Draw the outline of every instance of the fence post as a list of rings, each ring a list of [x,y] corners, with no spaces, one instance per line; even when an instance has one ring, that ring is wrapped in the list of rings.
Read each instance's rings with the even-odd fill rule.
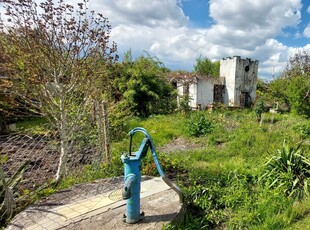
[[[102,103],[102,107],[104,123],[104,133],[105,147],[106,161],[109,163],[107,164],[111,164],[110,146],[109,130],[108,113],[108,109],[107,102],[105,101],[103,102]]]

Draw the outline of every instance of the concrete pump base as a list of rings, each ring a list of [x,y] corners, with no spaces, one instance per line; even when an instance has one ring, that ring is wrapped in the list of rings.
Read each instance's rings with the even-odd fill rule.
[[[77,194],[70,199],[63,202],[60,197],[55,201],[52,196],[57,196],[57,194],[53,194],[50,199],[47,199],[29,207],[14,218],[7,227],[8,230],[15,230],[20,229],[35,230],[70,229],[75,230],[90,229],[94,230],[99,229],[105,230],[106,229],[159,229],[173,221],[180,221],[183,213],[182,205],[176,192],[166,185],[161,178],[146,178],[141,184],[141,212],[144,211],[144,219],[137,223],[133,224],[124,223],[123,218],[126,206],[121,196],[121,188],[123,184],[123,178],[119,177],[112,180],[107,180],[99,186],[105,186],[104,193],[88,196],[85,199]],[[74,193],[74,187],[69,191]]]

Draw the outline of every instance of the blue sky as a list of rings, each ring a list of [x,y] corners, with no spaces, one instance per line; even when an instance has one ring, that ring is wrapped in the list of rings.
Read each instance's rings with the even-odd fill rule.
[[[112,26],[111,37],[118,45],[118,51],[121,58],[126,51],[131,50],[135,58],[146,53],[156,57],[172,70],[183,70],[192,71],[196,59],[200,57],[207,57],[214,61],[223,58],[237,55],[242,57],[259,60],[259,77],[270,81],[273,76],[278,76],[286,66],[288,58],[301,48],[310,52],[310,0],[175,0],[89,0],[89,7],[108,18]],[[82,0],[69,0],[74,4]]]

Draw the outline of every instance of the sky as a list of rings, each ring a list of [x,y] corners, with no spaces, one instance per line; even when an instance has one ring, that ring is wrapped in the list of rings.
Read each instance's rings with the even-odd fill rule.
[[[286,67],[288,58],[294,54],[298,49],[305,49],[310,51],[310,0],[175,0],[89,0],[89,7],[108,18],[112,26],[111,39],[117,43],[119,57],[123,57],[125,52],[131,49],[134,59],[146,53],[159,59],[168,68],[172,70],[181,70],[192,71],[197,58],[202,57],[216,61],[226,57],[237,56],[259,60],[259,78],[269,80],[279,75]],[[82,0],[68,0],[73,4]]]
[[[239,56],[259,60],[259,78],[269,80],[280,74],[286,66],[288,58],[294,54],[298,49],[305,49],[310,51],[310,0],[186,0],[90,0],[91,7],[108,17],[112,26],[111,38],[117,43],[120,57],[130,49],[135,57],[145,54],[144,50],[152,56],[156,56],[168,68],[172,70],[181,70],[192,71],[197,58],[209,58],[214,61],[231,56]]]

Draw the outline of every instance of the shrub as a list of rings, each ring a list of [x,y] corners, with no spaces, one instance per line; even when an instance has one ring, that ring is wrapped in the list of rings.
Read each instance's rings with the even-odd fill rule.
[[[190,136],[196,136],[194,137],[204,136],[213,131],[213,126],[211,122],[204,113],[194,113],[196,114],[192,114],[187,124],[188,131]]]
[[[7,160],[4,157],[0,156],[0,210],[0,215],[1,219],[0,223],[0,227],[8,221],[12,217],[15,212],[17,207],[16,206],[18,194],[18,190],[17,188],[20,182],[23,178],[23,174],[27,168],[28,164],[29,166],[30,161],[26,161],[22,164],[20,166],[16,171],[10,178],[6,178],[5,172],[4,171],[2,167],[2,163]]]
[[[284,143],[282,148],[276,151],[277,155],[271,157],[265,165],[265,172],[261,178],[270,188],[278,188],[282,190],[289,197],[298,199],[302,199],[305,195],[309,195],[309,191],[308,184],[310,176],[310,160],[303,156],[303,152],[299,147],[295,148],[288,145]]]
[[[305,139],[310,137],[310,121],[309,121],[302,123],[298,124],[293,127],[293,130],[298,132],[302,138],[306,138]]]
[[[222,190],[220,184],[214,183],[216,184],[206,186],[202,185],[194,185],[188,188],[183,189],[186,201],[185,205],[186,213],[185,220],[183,223],[182,229],[192,229],[191,224],[195,223],[197,229],[209,229],[217,227],[221,225],[227,218],[225,213],[223,204],[220,198],[222,194]]]
[[[190,103],[191,99],[188,95],[184,95],[186,96],[180,97],[179,106],[179,110],[183,113],[187,115],[191,110],[191,106],[190,108],[189,101]]]
[[[254,109],[258,122],[261,120],[261,117],[263,113],[268,111],[268,108],[266,108],[263,100],[260,100],[256,102],[254,108]]]

